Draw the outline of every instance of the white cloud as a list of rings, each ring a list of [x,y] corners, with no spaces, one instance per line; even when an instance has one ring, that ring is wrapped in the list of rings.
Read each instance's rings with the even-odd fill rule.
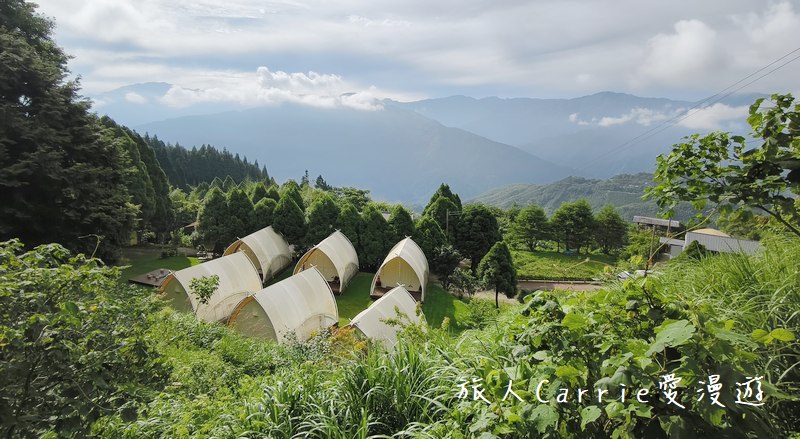
[[[148,102],[147,98],[135,92],[127,92],[124,97],[126,101],[137,104],[143,104]]]
[[[716,32],[700,20],[681,20],[674,25],[674,33],[668,34],[658,34],[649,40],[647,46],[647,54],[638,72],[637,80],[649,83],[672,85],[685,84],[693,79],[707,75],[722,64],[724,59],[721,55]]]
[[[287,102],[325,108],[345,107],[360,110],[371,111],[384,109],[381,100],[376,96],[381,93],[376,87],[369,87],[363,90],[345,81],[341,76],[331,74],[273,71],[262,65],[257,70],[255,75],[230,83],[223,87],[191,88],[180,86],[172,86],[161,99],[165,104],[175,107],[185,107],[199,103],[222,102],[232,102],[247,106],[260,105],[272,105]]]
[[[724,129],[732,123],[740,122],[745,119],[748,114],[748,106],[744,106],[732,107],[721,103],[717,103],[710,106],[691,111],[689,116],[680,120],[679,125],[689,128],[699,130],[715,130]]]

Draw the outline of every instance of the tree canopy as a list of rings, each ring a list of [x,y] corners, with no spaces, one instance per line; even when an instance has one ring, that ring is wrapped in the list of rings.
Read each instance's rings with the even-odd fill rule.
[[[573,249],[579,252],[581,248],[589,245],[593,236],[595,221],[591,207],[585,199],[580,199],[573,202],[564,203],[552,214],[551,221],[554,236],[558,242],[564,243],[567,250]]]
[[[655,199],[664,212],[670,213],[680,201],[689,201],[698,209],[709,203],[720,206],[721,210],[732,211],[757,209],[768,214],[793,234],[800,236],[800,216],[797,197],[800,193],[800,103],[795,103],[792,94],[774,94],[770,100],[758,99],[750,106],[748,119],[756,145],[752,146],[745,137],[723,132],[715,132],[702,136],[695,134],[684,138],[685,142],[674,145],[671,154],[658,156],[654,179],[658,184],[647,191],[647,197]]]
[[[463,210],[458,223],[454,231],[453,236],[455,242],[455,246],[463,256],[471,259],[471,268],[474,273],[483,257],[495,243],[501,240],[500,234],[496,217],[486,206],[480,205],[468,205]]]
[[[534,251],[540,241],[543,241],[550,238],[550,224],[543,208],[537,205],[530,205],[520,210],[513,220],[510,231],[512,236],[515,241],[523,243],[530,251]]]
[[[499,293],[502,292],[508,297],[513,297],[516,293],[516,271],[514,267],[512,257],[507,245],[502,240],[493,245],[489,251],[480,262],[478,269],[478,277],[486,288],[494,288],[496,297],[496,307],[499,307]]]

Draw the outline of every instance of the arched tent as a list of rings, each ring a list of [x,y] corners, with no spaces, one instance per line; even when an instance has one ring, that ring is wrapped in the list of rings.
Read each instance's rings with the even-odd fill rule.
[[[382,343],[389,349],[397,343],[397,333],[402,327],[386,323],[387,319],[399,320],[400,324],[419,323],[425,318],[422,314],[417,315],[416,309],[417,303],[414,297],[403,287],[399,286],[389,291],[351,320],[350,326],[357,328],[367,337]]]
[[[390,251],[384,260],[373,279],[370,291],[373,298],[380,297],[390,290],[397,286],[404,286],[416,300],[424,302],[429,272],[428,262],[422,250],[411,238],[407,237],[396,244]]]
[[[318,270],[313,267],[298,274],[274,284],[241,301],[236,307],[231,316],[229,325],[245,335],[272,339],[283,343],[292,331],[300,341],[307,341],[314,333],[338,323],[338,309],[331,289],[327,281]]]
[[[274,230],[272,226],[269,226],[239,239],[232,244],[225,250],[224,255],[228,255],[237,252],[243,252],[248,256],[261,275],[262,281],[266,281],[277,274],[291,263],[291,252],[287,243],[283,237]]]
[[[216,259],[172,273],[165,279],[160,288],[162,296],[171,302],[172,306],[181,311],[191,312],[196,310],[196,315],[199,319],[209,322],[215,322],[227,320],[235,306],[249,294],[262,289],[261,280],[254,266],[248,257],[244,253],[238,252],[233,254]],[[195,296],[189,290],[192,279],[212,276],[219,275],[219,282],[218,287],[207,304],[200,304]]]
[[[345,290],[351,279],[357,274],[359,266],[358,256],[352,244],[344,234],[337,230],[307,252],[301,257],[294,269],[293,273],[297,274],[311,267],[316,267],[329,283],[333,292],[337,294]]]

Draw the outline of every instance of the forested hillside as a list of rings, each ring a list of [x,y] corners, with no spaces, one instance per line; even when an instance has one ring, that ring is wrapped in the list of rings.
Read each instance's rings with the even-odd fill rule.
[[[265,166],[260,166],[257,160],[252,163],[248,161],[247,157],[241,158],[238,153],[234,154],[226,149],[220,150],[210,145],[203,145],[189,149],[183,147],[177,144],[173,145],[159,140],[157,136],[144,135],[144,140],[154,151],[162,168],[173,186],[185,189],[203,182],[210,183],[216,178],[223,179],[227,176],[231,176],[237,183],[246,179],[255,180],[269,180],[269,175]]]
[[[569,177],[553,183],[540,185],[528,184],[520,184],[503,187],[476,196],[471,201],[509,209],[514,204],[521,207],[533,204],[543,207],[548,214],[556,210],[561,204],[583,198],[587,200],[592,208],[596,210],[607,204],[615,206],[626,221],[631,221],[634,215],[657,217],[659,208],[655,202],[643,200],[645,189],[654,185],[652,174],[646,173],[618,175],[605,180]],[[684,221],[694,216],[696,212],[688,203],[684,203],[675,211],[675,219]]]

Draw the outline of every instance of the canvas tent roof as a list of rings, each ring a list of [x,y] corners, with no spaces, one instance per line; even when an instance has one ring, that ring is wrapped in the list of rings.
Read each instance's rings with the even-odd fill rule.
[[[334,281],[334,276],[338,277],[340,284],[339,291],[343,291],[358,271],[359,267],[358,257],[354,247],[347,237],[341,232],[337,230],[307,252],[301,257],[294,269],[293,273],[297,274],[315,265],[329,282]]]
[[[210,322],[215,322],[227,319],[236,304],[249,294],[261,289],[261,280],[255,268],[249,258],[244,253],[239,252],[216,259],[175,272],[164,280],[160,288],[162,293],[167,299],[171,299],[174,306],[180,310],[191,311],[196,311],[196,315],[199,319]],[[218,287],[207,304],[200,304],[195,296],[189,292],[190,284],[192,279],[211,276],[219,275],[219,282]]]
[[[291,253],[288,244],[282,236],[274,230],[272,226],[268,226],[242,238],[233,243],[225,250],[224,254],[228,255],[236,252],[241,251],[248,255],[255,266],[260,269],[260,272],[263,282],[275,275],[291,263]]]
[[[246,335],[268,338],[284,343],[292,332],[302,341],[308,340],[314,332],[318,332],[338,322],[338,308],[329,284],[318,270],[312,268],[274,284],[241,301],[232,314],[229,325]]]
[[[418,323],[424,319],[423,314],[417,315],[417,302],[404,287],[400,286],[391,290],[376,301],[369,307],[353,318],[350,325],[359,329],[363,334],[369,338],[382,343],[389,349],[397,343],[397,333],[401,328],[396,325],[386,324],[386,319],[398,319],[398,311],[401,315],[399,320],[404,323]]]
[[[399,242],[390,250],[373,279],[370,291],[374,292],[379,278],[384,286],[391,288],[401,285],[406,286],[408,290],[413,286],[421,291],[420,299],[424,302],[429,272],[429,266],[425,255],[421,248],[409,237]]]

